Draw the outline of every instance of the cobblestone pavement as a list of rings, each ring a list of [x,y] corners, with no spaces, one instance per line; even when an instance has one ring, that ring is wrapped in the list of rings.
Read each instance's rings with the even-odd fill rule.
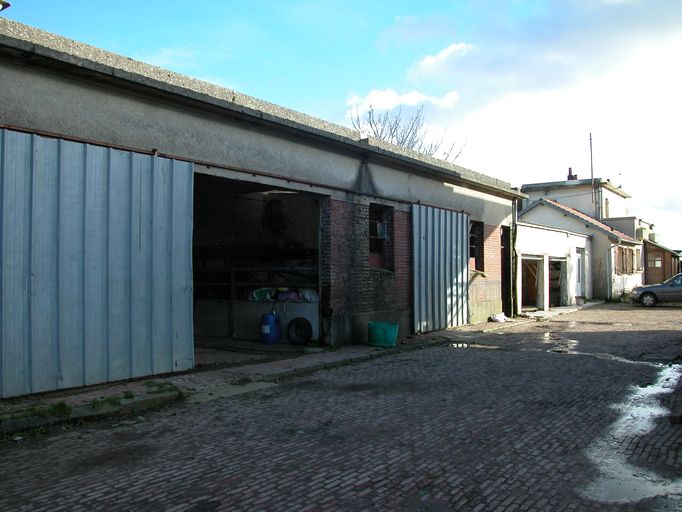
[[[647,362],[644,353],[673,358],[681,351],[682,308],[651,309],[607,306],[563,316],[549,322],[523,324],[504,334],[458,333],[453,335],[502,348],[498,350],[444,346],[409,352],[320,372],[248,394],[164,409],[147,417],[89,427],[0,445],[0,510],[154,510],[195,511],[226,510],[585,511],[682,511],[682,425],[672,425],[664,416],[666,403],[682,372],[677,365]]]

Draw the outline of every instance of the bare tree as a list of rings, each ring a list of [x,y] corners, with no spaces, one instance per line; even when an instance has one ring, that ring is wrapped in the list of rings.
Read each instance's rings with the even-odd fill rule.
[[[410,115],[404,114],[400,106],[397,111],[377,111],[371,104],[366,111],[361,112],[357,106],[350,113],[351,121],[353,128],[365,136],[370,136],[412,150],[447,161],[454,162],[460,155],[464,147],[463,145],[457,149],[455,141],[446,146],[442,137],[436,140],[429,137],[428,131],[425,126],[424,115],[424,105],[420,106],[415,113]]]

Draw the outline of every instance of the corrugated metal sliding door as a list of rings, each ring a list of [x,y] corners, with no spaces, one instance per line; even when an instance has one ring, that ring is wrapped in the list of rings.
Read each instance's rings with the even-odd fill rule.
[[[462,325],[468,323],[468,301],[469,218],[468,214],[418,205],[412,205],[413,247],[414,332],[421,333]]]
[[[0,129],[0,398],[71,387],[192,368],[194,362],[192,322],[192,266],[193,164],[168,159]]]

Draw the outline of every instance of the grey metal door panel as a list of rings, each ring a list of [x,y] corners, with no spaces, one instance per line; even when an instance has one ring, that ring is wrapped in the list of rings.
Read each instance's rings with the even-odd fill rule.
[[[193,364],[191,239],[192,235],[193,165],[184,162],[0,129],[0,398],[191,368]]]
[[[468,319],[467,291],[468,287],[469,216],[465,213],[418,205],[412,205],[413,240],[413,291],[414,332],[421,333],[466,324]]]

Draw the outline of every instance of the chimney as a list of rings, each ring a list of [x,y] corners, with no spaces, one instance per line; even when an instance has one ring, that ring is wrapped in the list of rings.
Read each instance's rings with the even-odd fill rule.
[[[571,166],[568,170],[568,175],[567,179],[568,181],[577,180],[578,178],[577,174],[575,175],[573,175]]]

